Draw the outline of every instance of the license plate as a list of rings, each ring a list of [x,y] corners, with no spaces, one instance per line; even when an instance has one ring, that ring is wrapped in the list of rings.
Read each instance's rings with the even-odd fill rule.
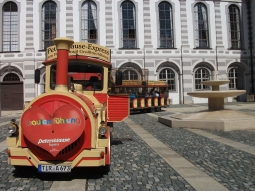
[[[38,165],[38,172],[59,172],[64,173],[71,172],[71,166],[69,165]]]

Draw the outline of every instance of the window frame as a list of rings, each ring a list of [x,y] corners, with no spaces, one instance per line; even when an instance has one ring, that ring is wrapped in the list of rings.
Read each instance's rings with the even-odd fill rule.
[[[228,69],[228,80],[230,81],[228,85],[228,89],[231,90],[237,90],[244,89],[244,81],[243,76],[244,78],[243,72],[241,68],[237,66],[233,66],[229,68]],[[235,73],[234,74],[233,72],[234,76],[230,78],[229,73],[230,75],[231,70],[237,70],[240,76],[237,76],[236,78]],[[230,87],[233,83],[234,85],[234,87]],[[233,78],[233,82],[232,84],[232,80]],[[239,84],[238,82],[239,80]]]
[[[209,9],[210,11],[208,4],[200,2],[195,2],[197,3],[193,3],[192,6],[193,22],[194,20],[193,24],[194,40],[194,49],[209,49],[211,48],[210,31],[210,13]],[[199,41],[204,39],[197,39],[197,35],[199,38],[199,33],[196,32],[196,25],[198,29],[199,30],[198,24],[196,24],[196,20],[195,19],[199,17],[197,12],[197,16],[195,13],[195,7],[200,4],[204,6],[206,9],[206,16],[207,30],[206,28],[207,34],[207,38],[205,39],[207,42],[207,46],[205,47],[197,45],[199,46],[196,45],[200,43],[201,42],[197,42],[197,40]]]
[[[80,37],[81,41],[86,42],[98,44],[99,43],[99,39],[100,35],[99,30],[100,26],[99,21],[99,15],[100,7],[98,2],[94,0],[86,0],[82,2],[81,1],[79,5],[80,15]],[[83,40],[83,32],[81,31],[86,30],[82,28],[83,23],[82,20],[82,13],[83,9],[82,11],[83,4],[87,3],[85,2],[93,2],[95,4],[96,8],[96,26],[97,24],[96,29],[96,39],[94,39],[94,42],[92,42],[93,40],[91,42]],[[88,35],[89,37],[89,32]]]
[[[134,0],[124,0],[119,2],[118,1],[119,23],[119,49],[139,49],[138,46],[139,39],[138,24],[138,13],[137,11],[138,3],[133,1]],[[128,2],[133,4],[134,8],[134,10],[133,8],[135,14],[134,21],[135,22],[134,27],[136,28],[132,29],[127,28],[128,31],[131,36],[132,30],[135,30],[135,40],[134,47],[129,46],[125,47],[124,46],[123,37],[123,32],[122,25],[123,27],[122,14],[122,10],[121,6],[126,2]],[[128,37],[127,39],[129,39]]]
[[[211,70],[206,67],[196,67],[194,70],[193,76],[194,82],[194,87],[195,91],[202,91],[207,90],[205,91],[210,90],[211,90],[211,87],[206,85],[201,84],[202,81],[209,81],[210,79],[211,74]],[[200,73],[201,78],[200,76],[200,78],[196,78],[196,72],[200,70],[200,71],[203,70],[207,71],[209,75],[207,76],[209,77],[205,77],[201,76],[204,74],[202,73]],[[201,88],[198,88],[197,90],[197,86],[198,84]],[[197,82],[197,80],[199,80],[199,85]],[[203,80],[203,79],[207,79],[208,80]]]
[[[1,45],[0,52],[20,52],[20,11],[21,7],[20,2],[15,1],[17,0],[12,0],[11,2],[15,3],[17,7],[17,16],[18,14],[17,19],[17,50],[13,51],[3,51],[3,29],[0,30],[0,37],[1,35],[0,42]],[[2,27],[3,25],[3,8],[6,3],[10,2],[9,0],[5,0],[1,3],[0,4],[0,9],[2,10],[2,14],[0,14],[0,23]]]
[[[46,49],[43,44],[43,35],[42,28],[43,30],[42,23],[43,25],[42,18],[43,20],[42,15],[43,5],[48,2],[52,2],[56,3],[56,36],[60,36],[60,30],[59,32],[60,26],[60,22],[58,22],[58,21],[60,17],[60,2],[57,0],[45,0],[40,3],[39,4],[39,15],[40,23],[39,28],[40,32],[39,30],[40,35],[39,40],[40,41],[39,46],[39,51],[42,50],[40,51],[45,51]]]
[[[232,50],[238,50],[242,49],[243,45],[242,34],[242,27],[241,22],[242,24],[241,10],[239,5],[235,4],[229,4],[226,9],[227,18],[227,22],[228,36],[228,41],[229,49]],[[231,6],[235,6],[237,9],[239,13],[239,47],[237,48],[233,48],[231,40],[232,35],[231,37],[231,35],[230,16],[230,12],[229,10]]]
[[[166,81],[166,76],[163,80],[160,76],[161,74],[164,70],[168,70],[172,71],[172,72],[174,75],[174,77],[169,79],[167,78],[168,91],[171,92],[177,92],[177,77],[176,79],[177,75],[175,74],[177,74],[175,70],[173,68],[169,67],[165,67],[161,68],[158,72],[158,80],[161,81]],[[168,82],[173,80],[174,82],[173,84],[170,83]],[[171,89],[172,84],[173,85],[174,87],[174,89]],[[167,73],[162,74],[164,75]],[[171,73],[170,74],[171,76]]]
[[[157,49],[174,49],[175,47],[175,30],[174,25],[175,27],[174,22],[174,7],[171,2],[166,1],[163,1],[156,3],[157,21],[158,21],[157,23],[158,31],[157,29],[158,33],[158,46],[159,48]],[[172,37],[171,39],[172,47],[161,47],[161,36],[160,32],[161,28],[160,23],[159,9],[159,5],[163,3],[165,3],[169,5],[170,11],[170,17],[168,22],[170,22],[171,28]]]

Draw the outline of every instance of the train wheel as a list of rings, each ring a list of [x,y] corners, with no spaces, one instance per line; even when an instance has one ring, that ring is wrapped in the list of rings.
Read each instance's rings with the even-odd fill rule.
[[[152,106],[151,111],[151,112],[155,112],[155,110]]]

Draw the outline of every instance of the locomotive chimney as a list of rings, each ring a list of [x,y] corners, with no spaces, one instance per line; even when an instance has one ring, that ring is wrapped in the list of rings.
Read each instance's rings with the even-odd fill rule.
[[[71,39],[63,37],[53,39],[56,46],[57,52],[57,61],[56,68],[57,66],[56,77],[56,85],[55,90],[67,92],[68,90],[68,86],[67,88],[68,82],[67,76],[68,70],[68,60],[69,50],[72,45],[75,42]]]

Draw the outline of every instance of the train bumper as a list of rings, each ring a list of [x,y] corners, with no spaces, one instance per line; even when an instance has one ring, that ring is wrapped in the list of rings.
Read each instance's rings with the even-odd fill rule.
[[[69,165],[72,167],[70,168],[79,167],[90,167],[105,166],[105,157],[106,156],[102,157],[102,151],[105,155],[105,148],[100,148],[88,150],[84,150],[72,161],[67,161],[63,162],[59,161],[42,161],[37,158],[29,149],[25,148],[9,148],[7,152],[8,152],[8,164],[15,166],[33,166],[37,168],[38,168],[39,165]]]

